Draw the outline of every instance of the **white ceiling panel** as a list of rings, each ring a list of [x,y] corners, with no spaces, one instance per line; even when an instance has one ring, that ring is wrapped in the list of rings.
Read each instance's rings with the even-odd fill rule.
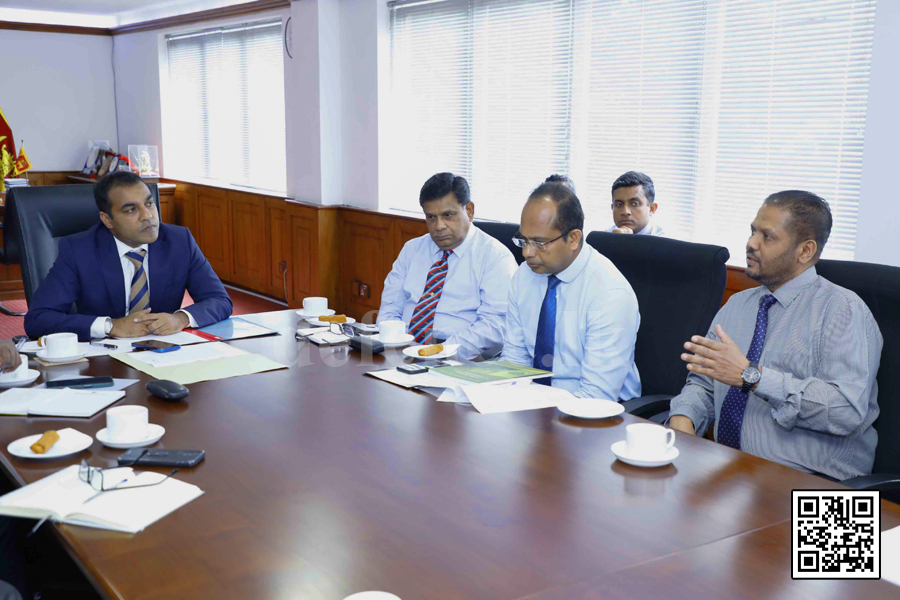
[[[0,0],[0,20],[48,24],[102,27],[113,27],[223,7],[244,4],[250,0]]]

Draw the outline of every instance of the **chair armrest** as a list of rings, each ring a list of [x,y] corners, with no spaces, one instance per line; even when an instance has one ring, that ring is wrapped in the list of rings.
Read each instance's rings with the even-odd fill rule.
[[[622,403],[627,413],[644,418],[649,418],[655,415],[669,410],[670,401],[673,396],[667,395],[650,395],[628,400]]]
[[[900,474],[870,474],[851,478],[840,482],[848,487],[859,490],[879,490],[883,491],[890,490],[900,490]]]

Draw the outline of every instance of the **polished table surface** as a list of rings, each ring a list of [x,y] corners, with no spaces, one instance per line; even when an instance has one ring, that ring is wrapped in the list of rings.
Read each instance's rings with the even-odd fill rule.
[[[339,599],[360,590],[388,590],[404,599],[514,599],[645,598],[898,597],[900,589],[884,581],[792,581],[790,570],[791,490],[843,487],[693,436],[678,434],[679,459],[667,467],[645,470],[617,462],[609,447],[624,437],[624,426],[641,420],[627,415],[599,422],[574,420],[553,409],[486,415],[369,377],[364,372],[403,362],[398,350],[373,358],[293,339],[298,317],[290,310],[248,317],[283,332],[280,336],[234,341],[233,345],[290,365],[289,369],[191,385],[187,403],[173,405],[154,398],[143,387],[150,378],[109,357],[93,358],[89,363],[44,369],[45,377],[85,374],[140,378],[120,403],[148,406],[151,421],[167,428],[158,448],[205,449],[206,461],[175,476],[206,491],[204,495],[136,535],[54,524],[64,545],[101,593],[112,598],[192,598]],[[46,463],[12,458],[5,449],[13,439],[68,425],[92,435],[105,426],[104,412],[89,420],[0,417],[0,461],[8,476],[27,484],[85,457],[93,466],[112,466],[120,452],[97,443],[72,459]],[[882,501],[882,530],[900,525],[900,506]]]

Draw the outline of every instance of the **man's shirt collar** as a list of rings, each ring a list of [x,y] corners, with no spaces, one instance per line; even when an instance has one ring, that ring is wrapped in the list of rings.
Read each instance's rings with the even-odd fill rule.
[[[774,292],[770,292],[783,307],[788,307],[800,293],[818,278],[815,266],[812,266],[780,287]]]

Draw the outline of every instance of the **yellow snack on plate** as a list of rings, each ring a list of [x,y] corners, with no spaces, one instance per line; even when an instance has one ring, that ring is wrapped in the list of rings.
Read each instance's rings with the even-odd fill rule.
[[[435,345],[427,346],[420,349],[418,351],[419,356],[425,357],[434,355],[439,353],[443,351],[444,349],[442,344],[437,344]]]
[[[30,449],[37,454],[44,454],[58,442],[60,438],[59,434],[55,430],[51,430],[45,432],[35,443],[30,446]]]

